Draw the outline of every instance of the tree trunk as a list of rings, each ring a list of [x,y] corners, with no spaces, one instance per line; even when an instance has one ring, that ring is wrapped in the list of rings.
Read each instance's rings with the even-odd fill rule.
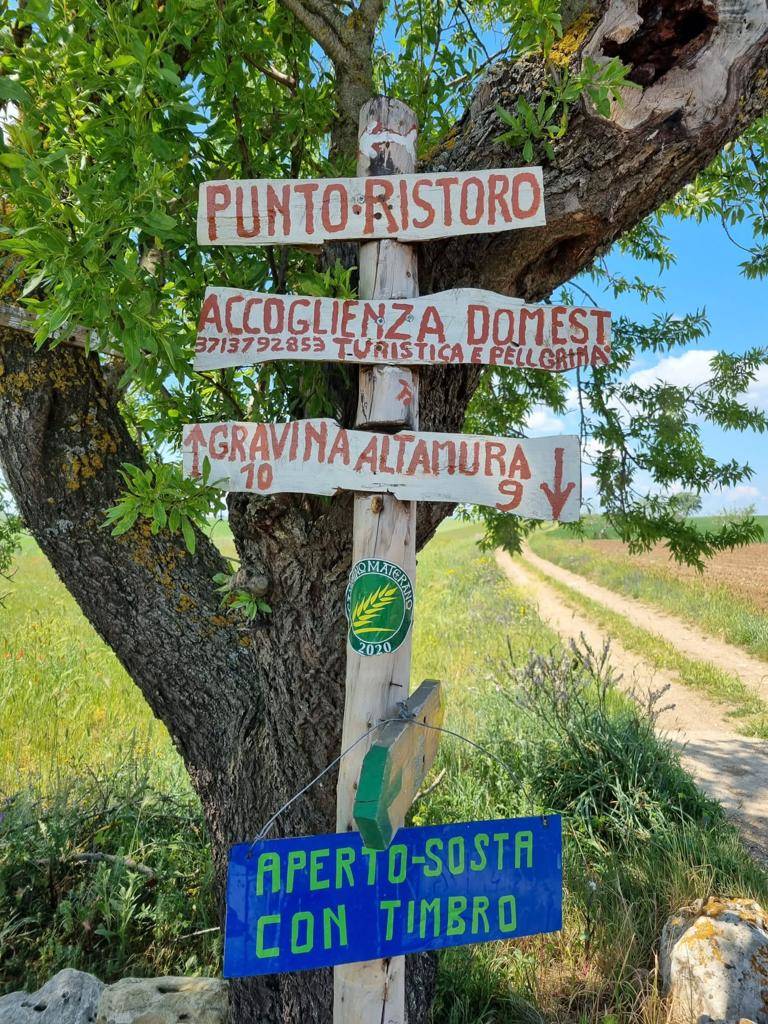
[[[86,615],[131,674],[184,758],[208,819],[220,889],[229,845],[253,837],[277,808],[338,754],[342,719],[345,637],[342,599],[350,560],[351,497],[323,498],[231,496],[230,522],[243,565],[268,576],[273,614],[249,627],[221,610],[212,577],[225,566],[212,544],[199,535],[197,554],[190,556],[179,538],[141,523],[117,540],[102,528],[104,510],[115,503],[123,486],[118,471],[123,462],[141,463],[96,359],[66,345],[35,351],[28,333],[0,328],[0,462],[27,525]],[[683,38],[671,0],[643,4],[640,18],[636,0],[568,5],[579,10],[562,51],[575,61],[586,47],[598,60],[619,49],[646,85],[627,107],[605,120],[584,106],[573,114],[569,133],[545,167],[547,228],[433,242],[420,247],[420,277],[424,293],[458,285],[490,288],[531,300],[541,297],[591,263],[612,241],[687,183],[768,104],[768,14],[763,0],[701,2],[700,30]],[[502,129],[495,105],[511,107],[518,92],[535,98],[543,83],[542,65],[531,59],[490,69],[465,116],[427,165],[439,171],[515,164],[518,158],[494,143]],[[331,1019],[331,972],[308,972],[234,983],[232,1024],[327,1024]],[[449,367],[422,371],[421,429],[459,430],[480,369]],[[320,833],[334,829],[335,776],[330,775],[293,806],[274,830],[277,835]],[[423,958],[408,968],[410,1024],[427,1020],[434,976],[434,960]],[[419,545],[433,532],[448,507],[422,504],[419,511]]]
[[[233,495],[229,517],[243,563],[268,575],[273,613],[253,628],[222,612],[212,576],[227,567],[213,545],[199,533],[195,557],[189,555],[181,539],[162,532],[154,537],[146,523],[115,539],[103,528],[104,512],[118,500],[123,485],[118,470],[126,462],[141,466],[143,458],[127,433],[96,358],[66,345],[36,352],[27,332],[0,328],[0,463],[26,524],[85,614],[140,687],[155,714],[166,723],[200,796],[212,840],[219,892],[223,893],[228,847],[256,836],[275,810],[337,755],[341,736],[345,645],[344,592],[351,551],[351,495],[332,502],[289,497],[259,502]],[[326,1024],[332,1016],[332,972],[316,971],[233,983],[234,1024],[254,1020]],[[280,819],[273,834],[289,836],[333,832],[335,819],[335,775],[328,775]],[[429,1007],[434,962],[430,958],[411,973],[423,996],[412,1000],[414,1024],[424,1018],[417,1006]]]

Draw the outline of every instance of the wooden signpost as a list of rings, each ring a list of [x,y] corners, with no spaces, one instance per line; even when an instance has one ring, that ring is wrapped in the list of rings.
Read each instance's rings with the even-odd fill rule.
[[[231,850],[225,940],[226,977],[334,965],[334,1024],[405,1024],[405,953],[558,929],[561,917],[562,871],[559,818],[402,829],[405,816],[435,755],[444,703],[439,684],[428,680],[409,698],[418,500],[474,503],[530,518],[575,521],[580,507],[579,440],[575,437],[519,439],[419,432],[419,365],[479,364],[561,372],[610,360],[610,314],[590,307],[534,305],[485,291],[464,288],[419,298],[415,242],[435,237],[536,227],[545,224],[542,176],[540,168],[416,174],[417,125],[413,111],[398,101],[377,97],[361,110],[356,179],[205,182],[200,189],[198,240],[201,245],[320,244],[328,240],[360,240],[359,300],[274,295],[224,287],[208,288],[200,316],[195,359],[198,370],[240,366],[281,359],[360,363],[358,412],[353,430],[325,418],[277,424],[239,423],[193,424],[183,428],[184,473],[195,478],[209,461],[208,481],[229,491],[315,493],[354,492],[352,563],[345,602],[349,622],[342,749],[337,790],[337,835],[261,842]]]
[[[411,365],[437,364],[452,365],[481,364],[562,372],[579,367],[606,365],[610,358],[610,313],[596,308],[533,304],[479,289],[459,289],[410,300],[347,300],[274,295],[221,287],[207,289],[199,320],[194,366],[199,370],[256,364],[271,360],[290,360]]]

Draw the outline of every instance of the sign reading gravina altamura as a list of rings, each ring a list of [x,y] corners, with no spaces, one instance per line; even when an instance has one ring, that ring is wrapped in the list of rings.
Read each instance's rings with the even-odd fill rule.
[[[199,320],[194,366],[200,370],[255,364],[270,360],[334,361],[358,363],[396,363],[400,365],[443,364],[447,365],[480,364],[561,372],[580,367],[605,365],[611,360],[610,312],[591,307],[533,304],[480,289],[457,289],[422,297],[397,300],[344,300],[334,298],[268,294],[221,287],[207,289]]]
[[[358,833],[343,833],[238,845],[230,850],[224,954],[224,976],[229,978],[299,970],[384,958],[401,954],[558,931],[562,924],[562,845],[561,818],[552,816],[400,829],[388,849],[378,852],[365,848]]]
[[[344,429],[331,419],[312,419],[279,424],[236,423],[196,424],[183,427],[183,461],[185,476],[201,477],[204,458],[210,460],[210,483],[230,492],[333,494],[340,490],[390,493],[402,500],[422,500],[474,503],[534,519],[577,521],[580,507],[580,463],[579,440],[576,436],[516,439],[403,431],[393,435]]]
[[[405,570],[393,563],[383,559],[367,558],[355,563],[350,573],[345,602],[349,626],[348,633],[349,643],[355,652],[364,656],[372,656],[392,653],[400,647],[408,635],[413,619],[413,585]]]

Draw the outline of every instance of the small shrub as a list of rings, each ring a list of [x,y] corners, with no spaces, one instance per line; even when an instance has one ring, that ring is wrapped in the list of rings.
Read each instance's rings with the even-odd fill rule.
[[[5,802],[0,833],[0,992],[36,988],[64,966],[93,972],[107,982],[129,975],[217,973],[220,961],[218,923],[210,853],[199,803],[183,783],[173,795],[160,793],[148,780],[148,768],[126,763],[113,773],[70,778],[53,796],[43,799],[32,789],[23,790]]]
[[[534,741],[528,744],[525,754],[529,778],[545,805],[555,808],[595,837],[618,849],[648,838],[665,827],[694,821],[705,827],[724,819],[720,807],[699,791],[670,746],[657,738],[655,724],[668,686],[651,693],[644,703],[633,693],[628,700],[618,689],[621,677],[616,676],[610,662],[608,645],[597,655],[583,639],[579,644],[572,642],[566,651],[532,657],[522,669],[511,668],[508,674],[514,687],[510,697],[531,723]]]

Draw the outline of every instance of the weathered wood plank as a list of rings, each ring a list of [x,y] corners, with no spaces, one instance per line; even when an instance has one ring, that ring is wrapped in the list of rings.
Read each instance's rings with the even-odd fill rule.
[[[330,361],[372,364],[422,365],[427,364],[482,364],[560,371],[609,363],[611,346],[610,313],[598,308],[535,304],[477,289],[457,289],[433,295],[399,300],[348,300],[267,294],[232,288],[208,288],[199,319],[194,365],[197,370],[247,365],[273,360]]]
[[[250,246],[268,244],[319,245],[329,240],[395,239],[404,242],[459,235],[499,232],[545,224],[542,171],[539,166],[436,174],[411,173],[352,178],[291,180],[272,179],[208,181],[200,185],[196,240],[202,245],[227,245]]]
[[[347,645],[342,750],[349,746],[378,721],[396,713],[397,703],[408,696],[410,685],[412,631],[394,652],[366,658]],[[398,956],[337,967],[334,972],[334,1024],[405,1024],[405,958]],[[355,494],[354,502],[352,565],[365,558],[382,558],[398,566],[413,580],[416,568],[416,503],[400,501],[388,494]],[[381,97],[370,101],[359,113],[358,175],[415,171],[416,162],[415,114],[405,103]],[[419,383],[417,372],[406,368],[377,366],[369,373],[362,367],[359,377],[358,427],[374,422],[389,429],[418,429]],[[386,238],[380,242],[370,241],[360,245],[360,295],[364,298],[408,301],[418,295],[418,265],[415,247]],[[355,830],[353,811],[358,776],[371,738],[357,745],[340,763],[337,787],[337,832]],[[404,380],[412,399],[406,403],[401,396]]]
[[[191,425],[183,428],[183,458],[185,475],[199,477],[206,456],[211,464],[210,481],[223,490],[259,493],[306,493],[330,495],[343,490],[391,494],[404,501],[427,500],[484,505],[529,518],[569,522],[579,519],[580,497],[580,453],[578,436],[516,439],[471,435],[402,431],[394,435],[344,429],[331,419],[312,419],[279,424],[228,423]]]
[[[367,847],[376,850],[385,850],[403,820],[436,756],[440,732],[423,726],[439,727],[442,723],[445,708],[440,681],[425,680],[404,704],[402,720],[384,726],[366,755],[360,775],[354,809],[355,821]]]

